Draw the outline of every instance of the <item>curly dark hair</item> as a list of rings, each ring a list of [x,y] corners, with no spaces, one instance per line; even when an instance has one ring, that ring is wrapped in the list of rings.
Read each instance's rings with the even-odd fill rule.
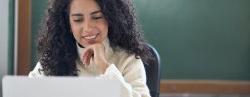
[[[43,21],[38,41],[38,57],[41,64],[43,68],[45,75],[60,76],[77,76],[76,61],[78,57],[76,45],[76,41],[71,31],[69,20],[69,7],[72,1],[73,0],[49,0],[49,5],[46,11],[46,16],[44,21]],[[109,25],[108,32],[108,36],[110,43],[111,48],[120,48],[124,50],[129,54],[135,54],[136,58],[140,58],[140,56],[147,59],[150,59],[149,48],[146,47],[145,44],[146,43],[141,32],[142,32],[136,21],[135,12],[134,8],[130,0],[95,0],[100,7],[103,14]]]

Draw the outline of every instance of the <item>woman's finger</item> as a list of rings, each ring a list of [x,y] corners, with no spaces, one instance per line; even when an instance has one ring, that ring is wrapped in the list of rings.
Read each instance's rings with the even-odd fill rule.
[[[88,66],[90,63],[91,58],[93,58],[94,53],[91,49],[89,50],[88,51],[88,52],[85,62]]]
[[[85,48],[83,52],[83,56],[82,60],[83,58],[83,63],[87,65],[89,65],[90,61],[91,58],[94,53],[93,52],[92,48],[88,47],[89,48]]]

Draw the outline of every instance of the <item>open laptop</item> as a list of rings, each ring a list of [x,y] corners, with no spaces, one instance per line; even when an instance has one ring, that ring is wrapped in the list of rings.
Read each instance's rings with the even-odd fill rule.
[[[30,78],[22,76],[5,76],[3,79],[2,83],[3,87],[3,97],[120,97],[120,87],[119,82],[112,80],[108,80],[92,78],[74,77],[55,77],[35,78]]]

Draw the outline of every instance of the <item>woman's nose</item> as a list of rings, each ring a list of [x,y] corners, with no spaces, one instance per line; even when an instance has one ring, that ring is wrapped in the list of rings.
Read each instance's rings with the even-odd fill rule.
[[[90,20],[86,20],[83,24],[83,31],[86,32],[91,32],[91,31],[93,28],[94,27],[94,23]]]

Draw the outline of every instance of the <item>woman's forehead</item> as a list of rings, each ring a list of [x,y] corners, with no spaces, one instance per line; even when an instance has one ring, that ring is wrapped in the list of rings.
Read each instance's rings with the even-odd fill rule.
[[[70,12],[73,13],[82,13],[89,14],[93,12],[101,10],[99,6],[95,0],[72,0],[70,7]]]

